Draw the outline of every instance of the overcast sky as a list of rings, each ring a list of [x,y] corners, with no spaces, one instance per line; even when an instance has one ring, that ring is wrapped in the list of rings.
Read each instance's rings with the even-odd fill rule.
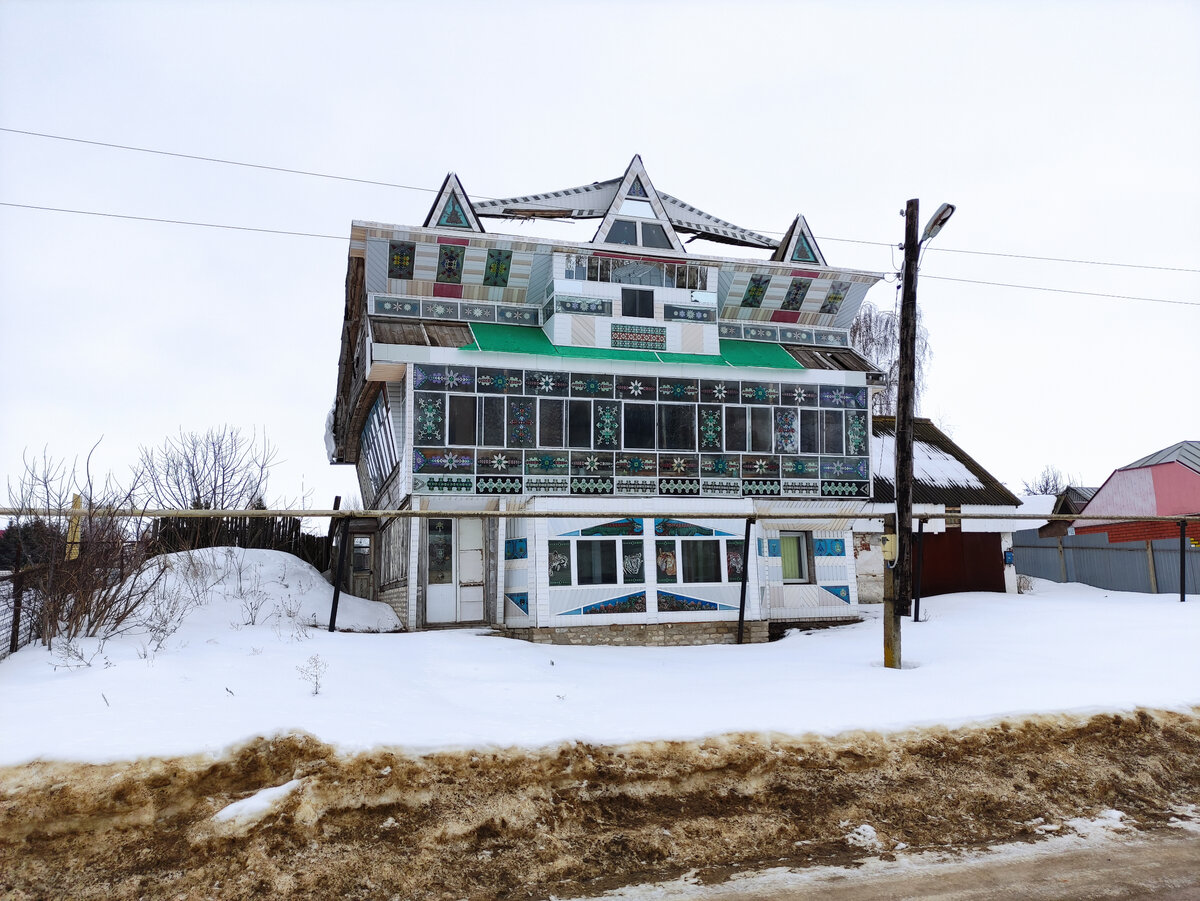
[[[924,257],[918,296],[935,354],[922,410],[1014,491],[1049,463],[1095,486],[1114,468],[1200,432],[1200,3],[1079,3],[520,3],[64,2],[0,0],[0,127],[436,189],[452,169],[475,198],[518,195],[618,177],[639,152],[656,187],[736,224],[776,235],[803,212],[831,265],[894,273],[901,257],[884,244],[901,242],[905,199],[920,197],[923,221],[945,200],[959,209]],[[198,228],[0,206],[0,475],[19,476],[25,450],[74,457],[102,437],[98,465],[123,474],[141,446],[177,432],[227,424],[267,434],[282,452],[271,493],[326,507],[335,494],[358,496],[352,469],[327,464],[322,433],[334,392],[351,219],[419,225],[433,200],[430,193],[249,169],[0,132],[0,202],[343,236],[335,239]],[[946,277],[1168,300],[1158,303],[960,283]],[[954,249],[1192,270],[1059,263],[949,252]],[[536,236],[539,227],[487,221],[489,230]],[[881,282],[867,299],[891,309],[895,287]],[[580,241],[590,239],[595,222],[572,226]]]

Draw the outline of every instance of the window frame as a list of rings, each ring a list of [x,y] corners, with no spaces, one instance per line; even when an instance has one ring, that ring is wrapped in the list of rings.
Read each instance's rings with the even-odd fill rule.
[[[781,582],[786,585],[803,585],[816,584],[813,550],[814,544],[811,531],[781,531],[779,535],[781,563]],[[783,545],[786,540],[803,540],[804,553],[796,555],[799,563],[800,561],[802,567],[801,576],[789,578],[783,575]]]

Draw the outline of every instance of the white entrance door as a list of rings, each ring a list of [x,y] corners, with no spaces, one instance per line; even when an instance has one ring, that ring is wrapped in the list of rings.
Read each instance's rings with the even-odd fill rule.
[[[428,581],[426,591],[426,622],[430,624],[483,621],[484,615],[483,522],[478,519],[431,519],[428,530]]]
[[[483,621],[484,616],[484,600],[483,521],[479,519],[466,519],[458,521],[458,621],[465,622]]]
[[[428,526],[426,608],[426,623],[455,623],[457,615],[457,590],[455,580],[455,564],[454,519],[431,519]]]

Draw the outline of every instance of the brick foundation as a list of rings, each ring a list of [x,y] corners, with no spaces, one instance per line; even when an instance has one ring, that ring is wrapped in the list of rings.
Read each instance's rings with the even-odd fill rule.
[[[378,601],[388,604],[395,612],[403,625],[407,628],[408,620],[408,593],[407,586],[401,583],[392,585],[379,591]]]
[[[499,628],[500,633],[506,636],[535,643],[565,645],[666,646],[681,646],[737,643],[737,623],[728,621],[711,622],[663,623],[655,624],[622,624],[537,628]],[[747,621],[744,625],[743,643],[762,643],[767,641],[769,624],[765,621]]]

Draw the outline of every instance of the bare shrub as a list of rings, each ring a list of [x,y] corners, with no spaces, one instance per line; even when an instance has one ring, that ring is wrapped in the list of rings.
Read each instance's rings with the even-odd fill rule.
[[[94,445],[81,469],[43,453],[40,458],[25,457],[25,471],[17,483],[8,482],[10,505],[19,512],[14,518],[18,526],[41,522],[39,532],[49,544],[43,548],[43,562],[25,568],[18,574],[31,614],[37,617],[40,637],[48,648],[59,638],[68,643],[82,637],[106,639],[138,628],[136,612],[144,599],[155,591],[165,572],[164,562],[149,559],[139,516],[131,515],[137,483],[125,489],[109,475],[102,480],[92,477],[91,464]]]
[[[1017,589],[1019,594],[1028,594],[1034,592],[1035,584],[1032,577],[1024,574],[1018,574],[1017,579]]]
[[[319,655],[314,654],[302,665],[295,667],[301,677],[312,685],[312,695],[320,694],[321,681],[328,668],[328,664]]]

